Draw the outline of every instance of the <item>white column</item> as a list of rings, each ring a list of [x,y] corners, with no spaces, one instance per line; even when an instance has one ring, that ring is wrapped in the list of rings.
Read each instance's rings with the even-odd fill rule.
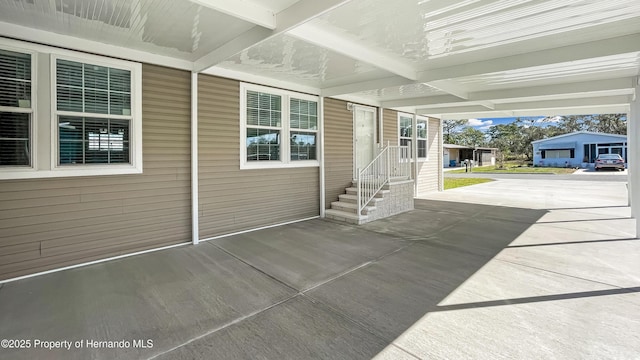
[[[438,138],[439,144],[438,148],[439,154],[439,182],[438,191],[442,192],[443,190],[444,192],[444,163],[443,154],[444,150],[443,145],[443,121],[441,118],[439,121],[439,134]]]
[[[319,104],[318,108],[319,112],[318,117],[319,125],[318,123],[319,135],[317,141],[317,151],[320,163],[319,172],[320,202],[320,207],[319,211],[321,219],[325,217],[325,208],[326,192],[325,185],[326,187],[325,178],[325,163],[324,158],[325,154],[324,147],[325,149],[324,134],[324,106],[325,98],[321,96],[319,99]]]
[[[640,83],[636,81],[635,97],[631,104],[630,111],[628,115],[627,121],[628,161],[628,175],[629,197],[631,205],[631,216],[636,219],[636,238],[640,233],[640,222],[638,219],[640,203],[640,163],[639,165],[640,158],[639,154],[640,148]]]
[[[195,245],[199,243],[199,184],[198,179],[199,175],[198,152],[198,72],[192,72],[191,77],[191,187],[192,209],[192,243]]]

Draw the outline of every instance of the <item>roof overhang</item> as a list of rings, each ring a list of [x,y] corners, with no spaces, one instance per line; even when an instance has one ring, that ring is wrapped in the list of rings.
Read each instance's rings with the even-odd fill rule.
[[[536,116],[629,112],[640,73],[640,4],[636,0],[602,1],[576,0],[569,3],[551,0],[514,2],[482,0],[451,3],[431,1],[415,2],[392,2],[381,0],[247,0],[234,2],[218,0],[113,0],[41,2],[16,0],[0,3],[0,34],[6,37],[232,78],[441,118]]]

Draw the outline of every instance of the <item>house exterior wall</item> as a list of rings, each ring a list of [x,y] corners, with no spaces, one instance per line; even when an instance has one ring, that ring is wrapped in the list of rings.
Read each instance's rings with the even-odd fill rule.
[[[129,253],[190,241],[190,72],[143,64],[142,80],[143,88],[143,174],[0,181],[0,280]]]
[[[383,135],[381,139],[383,145],[386,145],[388,141],[393,147],[399,145],[399,138],[398,131],[399,133],[398,116],[398,112],[394,110],[384,109],[383,112]]]
[[[538,141],[533,143],[533,160],[535,166],[563,166],[568,165],[572,167],[581,166],[584,162],[584,144],[590,144],[597,143],[601,144],[610,143],[627,143],[626,137],[616,136],[605,134],[577,133],[566,136],[562,136]],[[541,146],[548,147],[556,144],[562,148],[566,147],[561,144],[575,143],[574,158],[567,157],[557,158],[542,158],[542,153]]]
[[[419,162],[417,164],[416,177],[416,196],[419,196],[429,192],[438,191],[441,187],[441,179],[440,172],[442,172],[443,165],[442,160],[443,149],[441,146],[440,138],[441,134],[440,121],[439,119],[429,118],[428,127],[428,140],[427,144],[428,152],[428,160]]]
[[[239,81],[201,74],[198,79],[199,88],[198,99],[199,121],[198,125],[199,157],[199,226],[200,238],[204,239],[235,232],[312,217],[319,216],[319,167],[253,169],[240,169],[240,85]]]
[[[331,208],[331,202],[338,201],[338,196],[345,193],[345,188],[351,186],[353,178],[353,113],[347,109],[347,102],[335,99],[324,98],[324,155],[325,177],[325,208]]]

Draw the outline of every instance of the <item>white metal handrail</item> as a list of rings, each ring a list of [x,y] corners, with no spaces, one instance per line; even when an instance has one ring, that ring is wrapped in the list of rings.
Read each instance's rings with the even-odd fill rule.
[[[358,214],[361,214],[366,205],[372,200],[381,189],[393,179],[395,180],[404,179],[410,179],[411,169],[411,165],[408,146],[392,146],[388,145],[383,147],[374,159],[365,167],[362,170],[358,169],[357,182]]]

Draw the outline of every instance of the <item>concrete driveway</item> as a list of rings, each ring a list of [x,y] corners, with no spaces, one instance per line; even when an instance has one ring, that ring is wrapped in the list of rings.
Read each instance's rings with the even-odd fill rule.
[[[381,359],[538,358],[636,358],[640,352],[640,244],[633,234],[634,220],[629,219],[624,182],[502,180],[418,198],[415,211],[360,226],[313,220],[224,238],[194,246],[187,246],[7,283],[0,288],[0,338],[31,340],[31,349],[0,349],[1,359],[368,359],[376,356]],[[70,349],[33,348],[34,341],[70,341]]]

